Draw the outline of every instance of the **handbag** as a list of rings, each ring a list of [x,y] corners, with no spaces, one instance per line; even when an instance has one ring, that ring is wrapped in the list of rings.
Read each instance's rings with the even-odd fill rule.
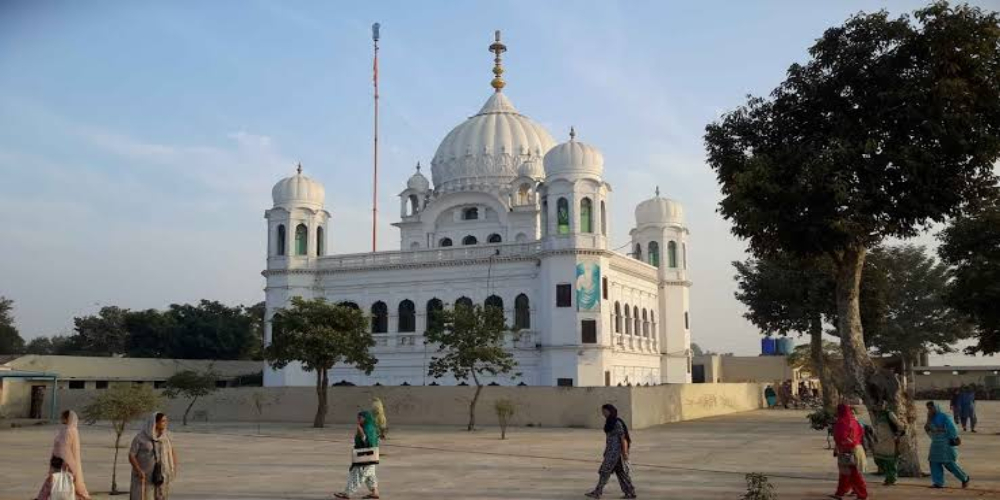
[[[857,465],[857,458],[854,452],[853,451],[847,452],[838,453],[837,458],[838,466],[847,467],[853,467]]]
[[[150,483],[155,486],[158,487],[164,484],[165,480],[163,472],[162,463],[156,452],[156,441],[151,441],[154,460],[154,466],[150,478]]]
[[[72,473],[68,471],[55,472],[51,476],[51,487],[49,496],[50,500],[75,500],[76,497],[75,492],[74,478]]]
[[[371,448],[352,448],[351,452],[352,462],[353,465],[364,465],[379,464],[379,447],[373,447]]]

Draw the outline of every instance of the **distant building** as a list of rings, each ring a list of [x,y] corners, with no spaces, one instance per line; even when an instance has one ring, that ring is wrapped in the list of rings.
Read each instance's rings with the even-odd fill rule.
[[[162,388],[166,380],[177,372],[188,370],[204,372],[210,369],[218,374],[217,387],[235,386],[241,377],[252,378],[261,374],[263,364],[259,361],[228,361],[101,357],[24,355],[20,356],[6,356],[0,359],[0,417],[13,418],[41,418],[48,417],[47,398],[51,398],[53,383],[60,389],[87,391],[101,391],[118,384],[148,384],[155,388]]]
[[[955,388],[965,385],[973,384],[990,389],[1000,388],[1000,365],[990,366],[922,366],[914,367],[914,383],[917,391],[936,390]]]
[[[693,359],[693,383],[742,383],[746,382],[769,383],[790,380],[796,385],[801,380],[810,378],[810,374],[800,369],[789,367],[786,356],[747,356],[715,355],[708,355],[698,356]]]

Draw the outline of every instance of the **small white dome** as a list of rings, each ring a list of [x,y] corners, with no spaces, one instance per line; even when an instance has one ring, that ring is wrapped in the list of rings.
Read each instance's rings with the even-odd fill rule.
[[[518,168],[518,177],[527,177],[539,180],[544,179],[545,173],[540,156],[530,155]]]
[[[407,188],[420,192],[426,192],[430,190],[430,184],[428,180],[420,171],[420,165],[418,162],[417,167],[417,171],[411,176],[407,182]]]
[[[287,208],[298,207],[306,207],[316,209],[322,209],[325,201],[325,189],[320,183],[302,174],[302,169],[300,164],[295,175],[285,178],[276,183],[272,190],[272,198],[275,207],[283,207]]]
[[[575,132],[571,128],[570,140],[554,147],[545,155],[544,164],[546,175],[550,177],[562,174],[591,175],[599,177],[603,175],[604,158],[601,152],[596,148],[575,139]]]
[[[635,209],[635,216],[637,228],[647,224],[664,224],[669,223],[684,224],[683,207],[679,202],[669,199],[660,197],[658,192],[656,197],[641,202]]]
[[[551,135],[539,124],[518,112],[503,93],[497,92],[490,97],[479,112],[456,127],[442,140],[431,163],[433,184],[436,188],[447,190],[460,187],[466,182],[494,185],[505,185],[516,177],[525,157],[529,154],[541,157],[555,144]]]

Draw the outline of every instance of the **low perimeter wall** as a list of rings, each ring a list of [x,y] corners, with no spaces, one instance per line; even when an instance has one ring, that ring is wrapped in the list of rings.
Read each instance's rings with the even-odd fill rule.
[[[642,428],[660,424],[752,410],[762,408],[762,387],[757,384],[681,384],[650,387],[484,387],[477,406],[477,424],[497,425],[493,402],[502,398],[510,399],[518,407],[510,425],[524,426],[600,428],[603,424],[599,406],[609,402],[619,408],[623,419],[633,428]],[[415,387],[332,387],[328,389],[329,407],[327,423],[339,424],[352,423],[358,410],[370,408],[372,398],[380,397],[386,408],[390,425],[465,425],[468,420],[468,407],[476,387]],[[210,421],[229,421],[312,422],[317,404],[315,389],[306,387],[268,387],[264,388],[223,388],[197,401],[191,415],[202,414]],[[61,409],[79,409],[100,391],[60,389],[56,405]],[[188,401],[163,399],[163,408],[175,421],[181,417]],[[258,398],[264,401],[263,413],[258,417],[254,402]]]

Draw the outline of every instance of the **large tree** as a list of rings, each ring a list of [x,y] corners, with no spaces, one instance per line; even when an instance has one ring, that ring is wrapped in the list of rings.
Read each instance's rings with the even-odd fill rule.
[[[875,367],[864,341],[859,303],[861,276],[867,252],[888,237],[907,238],[917,235],[930,224],[956,215],[995,192],[997,179],[992,166],[1000,154],[1000,16],[972,7],[936,3],[909,16],[890,18],[886,12],[859,14],[826,32],[810,49],[810,61],[790,66],[786,80],[766,98],[751,97],[747,103],[706,128],[708,163],[716,172],[723,193],[719,212],[732,223],[734,234],[747,240],[753,254],[763,257],[782,253],[806,257],[827,256],[834,262],[838,327],[849,391],[861,397],[871,408],[884,401],[898,407],[908,403],[896,376]],[[901,472],[906,475],[919,474],[919,463],[908,459]]]
[[[318,404],[313,427],[321,428],[325,426],[325,419],[328,411],[327,392],[329,385],[328,371],[339,363],[350,364],[369,375],[378,361],[369,351],[376,343],[369,330],[369,318],[354,306],[327,303],[323,298],[307,300],[300,297],[293,297],[290,307],[277,310],[272,319],[272,338],[264,353],[267,360],[274,369],[281,369],[293,362],[300,362],[304,370],[316,372],[316,388]]]
[[[824,406],[832,412],[839,390],[833,374],[837,367],[830,366],[824,353],[823,333],[825,321],[833,313],[835,284],[833,278],[832,263],[826,258],[797,258],[793,256],[771,256],[763,259],[749,259],[744,262],[734,262],[738,289],[734,295],[747,307],[744,317],[767,334],[787,335],[791,333],[810,335],[810,372],[819,378],[823,387],[822,391]]]
[[[125,314],[124,325],[128,335],[126,345],[128,356],[133,357],[160,358],[176,358],[173,348],[176,325],[172,316],[155,309],[149,309],[138,311],[130,311]]]
[[[438,311],[438,317],[434,324],[426,333],[426,341],[437,346],[437,355],[433,356],[428,366],[428,374],[436,379],[450,373],[457,380],[472,380],[476,387],[474,395],[470,403],[468,431],[474,430],[476,406],[483,387],[481,377],[488,374],[493,376],[511,373],[516,366],[513,354],[504,348],[504,340],[507,329],[503,310],[499,307],[474,305],[471,306],[459,303],[455,308]]]
[[[968,353],[994,354],[1000,352],[1000,200],[994,204],[966,217],[957,218],[941,234],[942,244],[939,248],[939,254],[944,261],[953,267],[953,277],[948,294],[948,303],[969,316],[975,326],[978,343],[968,349]]]
[[[252,318],[246,315],[242,306],[227,306],[217,301],[201,300],[197,305],[187,304],[172,304],[165,313],[172,324],[170,349],[172,357],[184,359],[218,359],[223,360],[248,359],[254,352],[257,341],[254,335]]]
[[[19,354],[24,352],[25,348],[25,343],[14,323],[13,314],[13,300],[0,295],[0,354]]]
[[[75,334],[72,338],[73,347],[82,354],[100,356],[125,355],[128,338],[128,333],[125,327],[125,317],[129,310],[114,306],[103,306],[97,314],[73,318]]]

